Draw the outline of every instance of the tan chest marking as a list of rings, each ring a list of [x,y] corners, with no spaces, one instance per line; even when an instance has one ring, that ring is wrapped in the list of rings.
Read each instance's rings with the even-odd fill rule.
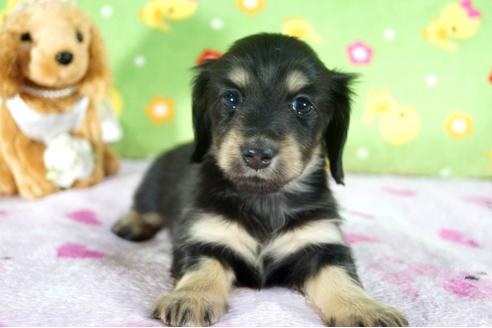
[[[282,234],[273,239],[262,248],[261,256],[270,256],[276,259],[280,259],[302,249],[310,245],[314,245],[323,243],[346,244],[339,228],[334,222],[326,220],[316,221],[310,222],[300,227]]]
[[[276,236],[266,243],[261,243],[253,237],[239,224],[228,220],[218,215],[207,215],[195,222],[190,230],[190,239],[200,242],[220,245],[231,249],[252,264],[259,266],[265,256],[273,257],[275,259],[280,259],[302,249],[306,246],[324,243],[345,244],[343,237],[339,228],[333,221],[323,220],[310,222],[300,227]]]
[[[195,241],[216,244],[228,247],[252,263],[255,263],[257,259],[257,251],[260,245],[258,241],[249,234],[242,226],[237,223],[227,220],[219,215],[211,215],[207,214],[195,223],[194,223],[190,230],[190,238]]]

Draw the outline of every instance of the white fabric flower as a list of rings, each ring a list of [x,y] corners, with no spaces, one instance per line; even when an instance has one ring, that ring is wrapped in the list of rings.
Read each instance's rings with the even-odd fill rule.
[[[72,136],[67,133],[63,133],[52,139],[46,146],[44,154],[44,162],[47,172],[47,179],[51,181],[61,188],[69,188],[76,180],[86,178],[90,176],[94,168],[94,157],[92,148],[89,142],[83,139]]]

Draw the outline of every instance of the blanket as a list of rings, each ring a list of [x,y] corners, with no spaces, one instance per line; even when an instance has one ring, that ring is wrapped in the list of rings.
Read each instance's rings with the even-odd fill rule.
[[[16,198],[0,198],[0,326],[161,326],[149,316],[157,299],[173,287],[168,271],[171,260],[171,246],[168,233],[164,230],[153,240],[141,243],[132,243],[118,238],[110,232],[110,227],[130,205],[132,194],[148,163],[126,161],[119,175],[91,189],[66,191],[39,201],[30,202]],[[348,175],[345,186],[333,186],[334,191],[341,204],[343,215],[346,221],[343,228],[346,237],[353,247],[361,279],[371,297],[402,310],[412,326],[479,326],[492,325],[492,204],[492,184],[488,181],[407,178],[403,177]],[[298,293],[282,288],[255,290],[241,288],[233,290],[229,311],[216,326],[322,326],[313,306]]]

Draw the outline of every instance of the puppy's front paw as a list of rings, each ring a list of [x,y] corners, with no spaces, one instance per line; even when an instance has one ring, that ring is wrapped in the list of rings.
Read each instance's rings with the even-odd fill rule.
[[[354,300],[339,300],[338,304],[329,309],[329,313],[323,314],[323,319],[328,326],[343,326],[352,327],[356,326],[361,327],[372,327],[376,326],[385,327],[399,327],[408,326],[408,322],[399,311],[392,307],[386,306],[368,298],[362,298]]]
[[[166,324],[170,326],[209,326],[215,324],[225,312],[227,308],[227,302],[219,296],[213,294],[206,291],[191,291],[185,290],[181,291],[177,290],[161,298],[153,313],[153,317],[161,320]]]

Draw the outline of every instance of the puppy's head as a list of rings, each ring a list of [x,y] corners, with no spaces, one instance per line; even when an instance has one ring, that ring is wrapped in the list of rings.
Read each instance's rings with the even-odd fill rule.
[[[5,71],[0,80],[0,86],[2,96],[10,96],[16,93],[21,85],[25,83],[47,88],[61,88],[75,85],[82,87],[86,80],[91,79],[108,80],[108,67],[105,53],[99,33],[88,17],[75,5],[54,0],[33,3],[14,11],[8,16],[0,34],[0,69]]]
[[[208,153],[213,156],[226,177],[233,182],[237,189],[248,192],[267,193],[279,191],[285,185],[302,175],[309,163],[324,154],[328,156],[332,175],[337,183],[343,183],[342,155],[349,124],[350,83],[352,76],[327,69],[308,45],[295,38],[274,34],[259,34],[242,39],[236,42],[220,60],[206,62],[199,66],[193,93],[193,121],[195,133],[195,149],[192,160],[199,161]]]

